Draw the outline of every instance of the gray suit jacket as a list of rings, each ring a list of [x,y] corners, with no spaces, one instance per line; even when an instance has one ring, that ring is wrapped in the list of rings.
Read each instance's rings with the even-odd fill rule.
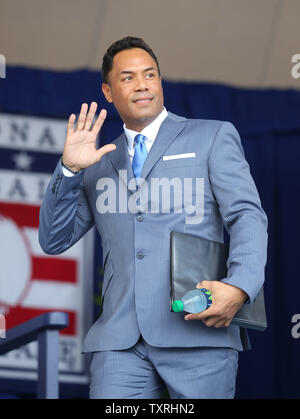
[[[114,141],[116,150],[104,156],[99,163],[70,178],[63,176],[60,161],[48,186],[40,212],[39,238],[42,249],[49,254],[62,253],[75,243],[95,224],[101,236],[105,268],[102,291],[103,299],[103,313],[89,331],[84,343],[83,352],[125,349],[135,344],[141,334],[150,345],[162,347],[194,347],[201,346],[242,348],[239,328],[232,325],[226,328],[208,328],[200,321],[185,321],[183,313],[169,312],[170,284],[170,234],[172,230],[191,234],[219,242],[223,242],[223,222],[230,235],[230,255],[228,261],[228,276],[223,281],[239,287],[248,294],[250,301],[255,299],[263,283],[267,249],[267,218],[261,206],[260,199],[246,162],[238,133],[231,123],[211,120],[189,119],[175,115],[169,112],[144,163],[139,191],[135,189],[135,184],[124,133]]]

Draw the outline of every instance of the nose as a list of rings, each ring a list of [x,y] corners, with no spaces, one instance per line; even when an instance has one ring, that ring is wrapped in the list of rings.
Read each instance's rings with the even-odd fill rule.
[[[143,91],[148,90],[148,88],[145,80],[143,76],[142,75],[136,78],[135,92],[136,91]]]

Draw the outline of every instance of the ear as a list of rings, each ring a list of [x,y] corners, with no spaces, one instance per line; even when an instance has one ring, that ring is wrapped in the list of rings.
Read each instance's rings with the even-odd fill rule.
[[[113,102],[111,93],[111,89],[109,85],[106,83],[102,83],[102,91],[106,99],[109,103],[112,103]]]

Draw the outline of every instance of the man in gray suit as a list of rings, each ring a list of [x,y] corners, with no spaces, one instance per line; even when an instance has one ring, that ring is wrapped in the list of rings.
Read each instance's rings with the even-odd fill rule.
[[[40,213],[40,244],[45,253],[56,254],[63,252],[79,240],[94,224],[102,238],[104,269],[102,314],[89,331],[84,343],[84,352],[92,352],[90,398],[159,398],[166,384],[171,398],[234,398],[238,353],[246,347],[238,326],[230,325],[231,320],[244,303],[252,302],[256,297],[264,281],[267,241],[267,220],[245,158],[238,133],[231,123],[212,120],[188,119],[173,114],[165,109],[159,66],[153,51],[140,38],[128,37],[114,43],[104,55],[102,68],[103,82],[102,89],[107,101],[114,104],[124,123],[124,132],[112,143],[96,149],[96,138],[106,117],[106,111],[102,109],[95,123],[96,103],[82,105],[76,128],[74,113],[69,118],[67,135],[62,158],[59,162],[47,189]],[[230,252],[228,262],[228,276],[221,281],[202,282],[197,285],[212,291],[213,303],[205,312],[193,314],[174,313],[169,311],[170,291],[170,231],[179,231],[223,243],[223,223],[230,235]]]

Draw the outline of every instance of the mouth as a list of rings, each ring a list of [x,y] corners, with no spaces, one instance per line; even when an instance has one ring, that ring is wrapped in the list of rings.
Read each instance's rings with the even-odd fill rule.
[[[151,103],[153,99],[153,97],[141,97],[136,99],[132,102],[139,105],[143,105]]]

